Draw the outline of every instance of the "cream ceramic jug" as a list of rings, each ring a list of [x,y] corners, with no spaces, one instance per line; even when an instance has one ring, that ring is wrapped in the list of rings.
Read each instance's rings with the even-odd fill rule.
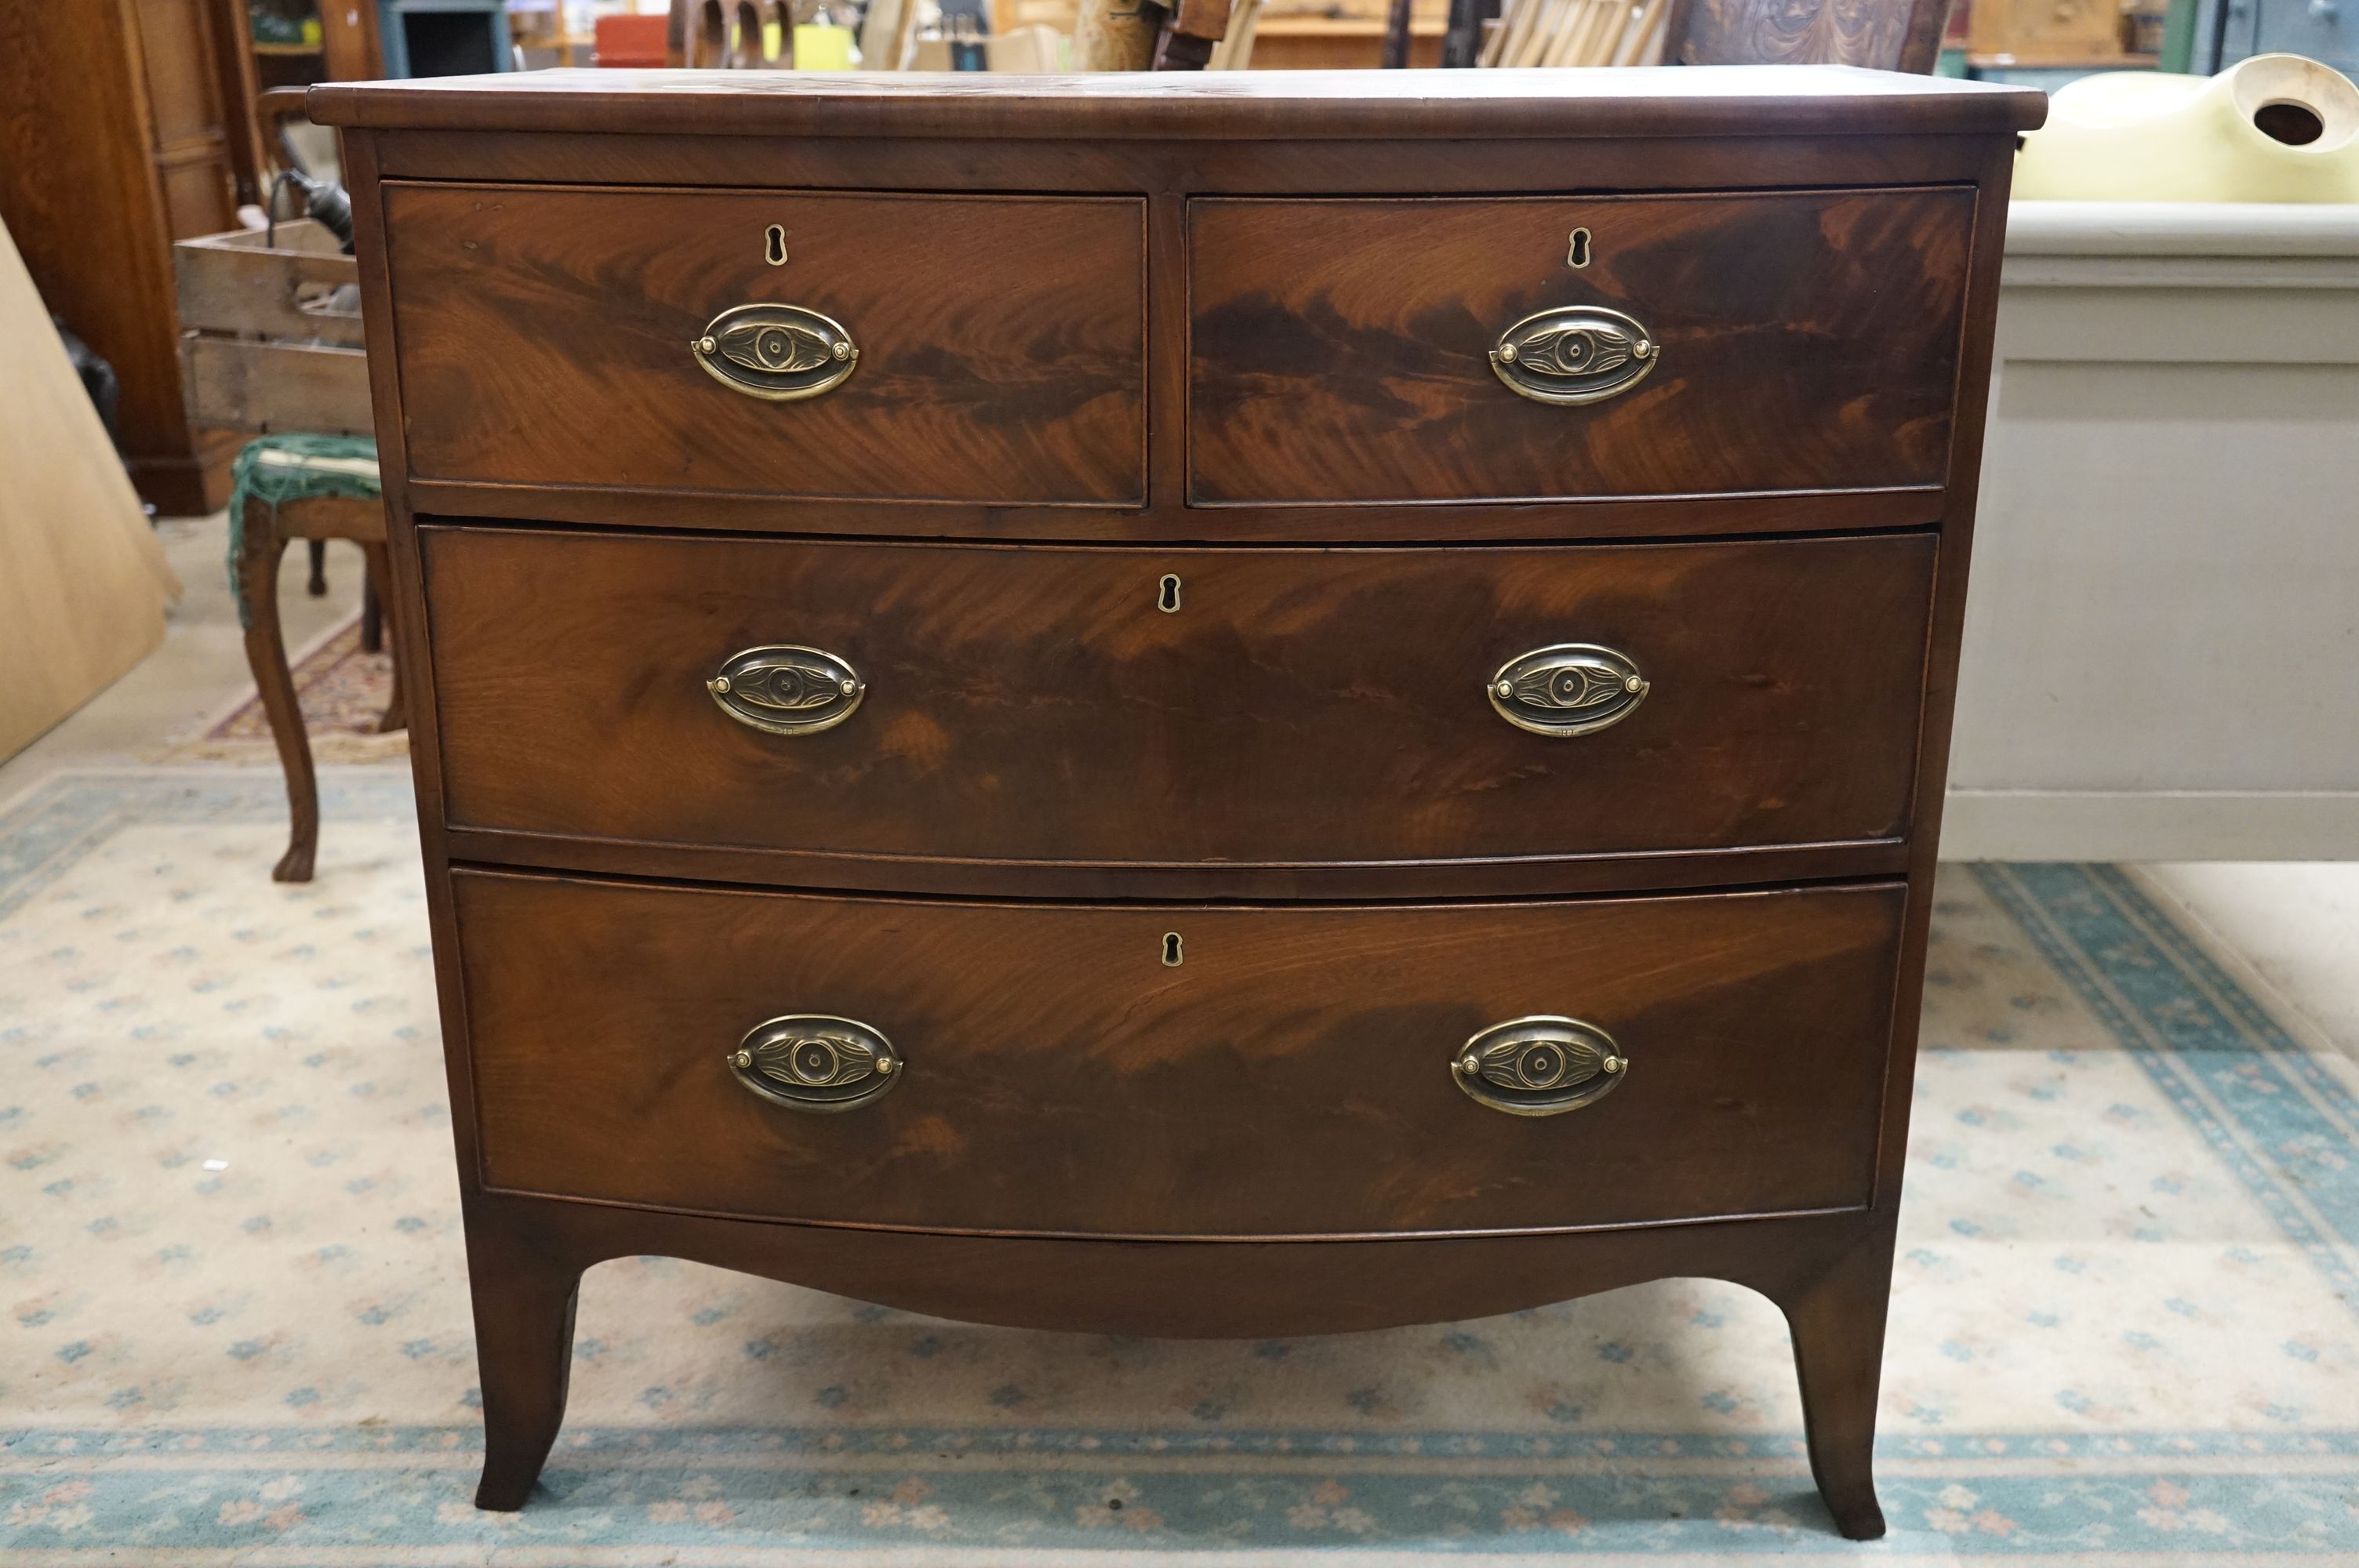
[[[2013,195],[2019,200],[2310,203],[2359,201],[2359,88],[2340,73],[2303,56],[2271,54],[2250,58],[2211,78],[2149,72],[2114,72],[2082,78],[2054,93],[2047,125],[2027,135],[2017,166]]]

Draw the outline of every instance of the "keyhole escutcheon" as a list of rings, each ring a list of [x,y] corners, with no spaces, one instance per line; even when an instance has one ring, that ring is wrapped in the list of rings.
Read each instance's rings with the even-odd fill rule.
[[[1165,967],[1180,967],[1182,962],[1182,938],[1179,933],[1171,932],[1165,934],[1162,939],[1162,962]]]
[[[1181,606],[1181,579],[1175,574],[1166,574],[1159,579],[1157,604],[1159,611],[1166,613],[1176,613]]]
[[[1567,265],[1574,269],[1582,269],[1588,265],[1592,257],[1592,232],[1584,226],[1571,231],[1567,258]]]
[[[774,266],[785,265],[789,260],[786,243],[786,232],[782,225],[773,224],[765,229],[765,254],[767,264]]]

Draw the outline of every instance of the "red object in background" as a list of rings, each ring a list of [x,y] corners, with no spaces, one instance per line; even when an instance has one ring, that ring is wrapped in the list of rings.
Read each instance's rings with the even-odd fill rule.
[[[1942,43],[1944,49],[1962,49],[1967,48],[1972,15],[1972,0],[1952,0],[1946,24]]]
[[[594,63],[601,68],[662,68],[666,62],[666,34],[669,17],[664,15],[619,14],[598,16],[594,25]]]

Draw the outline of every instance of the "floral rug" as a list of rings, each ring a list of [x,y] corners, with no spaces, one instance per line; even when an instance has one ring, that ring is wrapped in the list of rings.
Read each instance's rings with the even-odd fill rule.
[[[1883,1407],[1878,1478],[1892,1535],[1869,1546],[1836,1539],[1809,1484],[1782,1320],[1760,1297],[1715,1281],[1671,1281],[1505,1318],[1354,1336],[1251,1343],[1162,1343],[956,1326],[667,1260],[603,1264],[584,1283],[571,1415],[540,1492],[520,1515],[476,1513],[477,1396],[409,784],[393,769],[327,769],[318,880],[271,884],[286,807],[274,774],[217,767],[56,778],[0,814],[0,1556],[9,1564],[641,1565],[1052,1563],[1203,1553],[1234,1564],[1597,1557],[2354,1561],[2359,1544],[2359,1073],[2273,1022],[2230,964],[2190,941],[2133,875],[2106,866],[1956,866],[1940,885]]]
[[[393,669],[390,642],[375,654],[363,649],[359,612],[289,654],[289,665],[315,763],[362,763],[395,762],[407,758],[407,732],[379,733],[377,726],[392,693]],[[277,766],[276,743],[255,690],[250,684],[236,702],[164,750],[158,760],[170,763],[221,762]]]

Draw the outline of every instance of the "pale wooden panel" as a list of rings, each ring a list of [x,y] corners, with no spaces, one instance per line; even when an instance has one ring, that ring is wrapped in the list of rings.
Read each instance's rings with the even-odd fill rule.
[[[179,591],[131,485],[58,339],[12,238],[0,224],[0,362],[8,365],[9,395],[0,403],[0,758],[13,755],[136,664],[162,641],[164,604]]]

